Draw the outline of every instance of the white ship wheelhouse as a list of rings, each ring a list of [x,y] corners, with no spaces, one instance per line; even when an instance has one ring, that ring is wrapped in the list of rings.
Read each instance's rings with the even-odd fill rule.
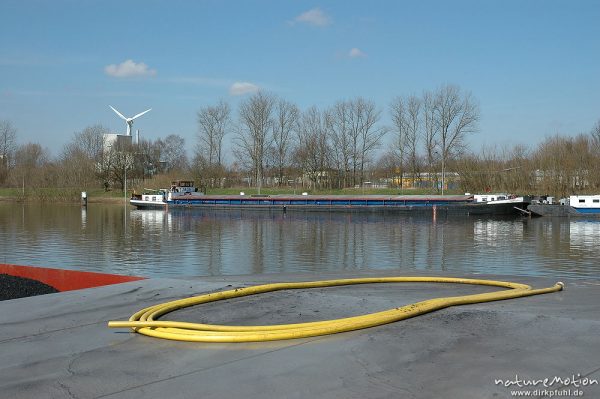
[[[575,208],[600,208],[600,195],[573,195],[569,197],[569,205]]]

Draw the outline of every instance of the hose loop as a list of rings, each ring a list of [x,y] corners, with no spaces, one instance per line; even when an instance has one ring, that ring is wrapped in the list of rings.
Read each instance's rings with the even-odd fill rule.
[[[135,332],[149,336],[166,339],[199,342],[255,342],[302,338],[345,332],[372,327],[394,322],[437,310],[453,306],[503,300],[561,291],[565,283],[559,282],[552,287],[536,289],[524,284],[492,280],[440,277],[375,277],[371,278],[343,279],[300,282],[273,283],[206,294],[172,301],[148,307],[137,312],[126,321],[109,321],[108,326],[112,328],[130,328]],[[494,292],[459,296],[435,298],[384,311],[369,314],[331,320],[304,323],[260,326],[229,326],[157,320],[169,312],[192,306],[222,300],[282,290],[318,288],[348,285],[375,283],[452,283],[501,287],[508,289]]]

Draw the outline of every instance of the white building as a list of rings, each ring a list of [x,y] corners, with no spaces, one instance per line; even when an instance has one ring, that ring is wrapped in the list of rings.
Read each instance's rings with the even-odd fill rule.
[[[103,134],[103,153],[107,153],[111,151],[111,149],[116,148],[118,149],[130,147],[132,143],[132,136],[123,135],[117,134]]]

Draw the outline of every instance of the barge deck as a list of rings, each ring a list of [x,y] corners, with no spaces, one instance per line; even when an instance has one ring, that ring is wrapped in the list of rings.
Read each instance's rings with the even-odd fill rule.
[[[598,336],[600,329],[598,281],[566,280],[566,290],[555,294],[449,308],[400,322],[344,334],[266,343],[208,344],[159,340],[105,327],[108,320],[128,317],[140,308],[170,300],[214,291],[270,282],[384,275],[390,272],[357,274],[265,275],[174,279],[149,279],[114,285],[0,302],[0,349],[3,355],[0,370],[0,388],[3,397],[19,399],[71,397],[84,398],[198,398],[246,397],[251,398],[310,397],[329,398],[389,398],[395,397],[513,398],[511,391],[566,388],[582,390],[584,397],[599,397],[599,384],[577,387],[558,384],[549,388],[507,386],[503,384],[518,379],[537,380],[560,378],[600,379]],[[274,324],[324,319],[368,313],[435,297],[488,291],[485,287],[413,285],[400,287],[392,284],[333,288],[320,291],[292,291],[253,297],[238,298],[234,304],[218,303],[182,310],[175,317],[193,321],[207,320],[222,324]],[[536,286],[546,286],[557,282],[546,278],[501,276],[496,279],[522,282]]]
[[[251,196],[243,195],[206,195],[193,192],[186,192],[177,196],[172,193],[154,194],[137,196],[131,199],[130,203],[140,209],[160,209],[172,207],[225,209],[238,209],[280,211],[354,212],[375,212],[379,213],[461,215],[518,215],[519,211],[515,208],[525,208],[529,202],[523,199],[483,202],[476,202],[473,195],[400,195],[396,196],[382,195],[258,195]]]

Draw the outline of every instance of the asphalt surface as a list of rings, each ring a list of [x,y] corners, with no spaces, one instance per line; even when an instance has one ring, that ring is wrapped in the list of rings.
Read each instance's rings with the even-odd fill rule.
[[[35,280],[3,274],[0,274],[0,301],[33,296],[59,292],[55,288]]]

